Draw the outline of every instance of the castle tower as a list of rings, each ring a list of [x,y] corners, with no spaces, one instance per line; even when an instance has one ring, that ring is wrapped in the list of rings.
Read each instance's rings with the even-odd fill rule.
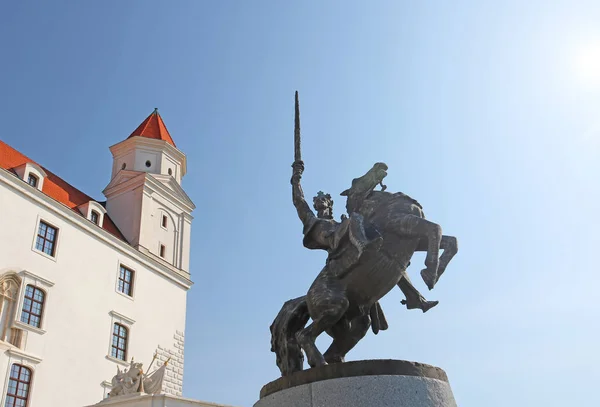
[[[186,156],[176,146],[156,108],[124,141],[110,147],[113,158],[111,181],[103,192],[107,199],[106,208],[108,214],[131,245],[143,252],[153,255],[182,270],[189,271],[191,214],[195,206],[181,186],[181,182],[186,173]]]

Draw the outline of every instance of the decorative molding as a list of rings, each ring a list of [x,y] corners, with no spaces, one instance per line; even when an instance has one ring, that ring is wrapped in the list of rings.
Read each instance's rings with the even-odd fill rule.
[[[22,271],[18,273],[18,274],[41,283],[47,287],[52,287],[56,284],[55,283],[44,278],[27,270],[22,270]]]
[[[122,170],[107,186],[102,192],[107,198],[117,196],[121,193],[130,191],[140,187],[144,187],[144,193],[149,194],[157,192],[168,198],[185,212],[192,212],[195,208],[194,204],[179,184],[170,176],[132,171]],[[128,174],[137,174],[137,175],[125,180]],[[169,186],[164,185],[168,182]]]
[[[24,359],[33,364],[39,364],[43,359],[39,357],[22,351],[17,348],[13,348],[6,351],[7,354],[16,358],[19,358]]]
[[[115,158],[121,155],[130,149],[137,147],[144,147],[158,150],[172,156],[181,162],[181,178],[183,178],[187,172],[187,159],[185,154],[175,147],[163,140],[150,139],[145,137],[134,136],[136,137],[129,138],[114,145],[109,147],[114,159]]]
[[[115,358],[110,355],[106,355],[106,359],[110,361],[114,362],[123,366],[127,366],[126,367],[130,365],[127,361],[124,361],[120,359]]]
[[[25,330],[33,332],[38,334],[43,335],[47,332],[46,331],[40,328],[35,327],[31,325],[27,324],[24,323],[19,320],[15,320],[14,322],[13,320],[13,325],[23,330]]]
[[[112,317],[120,320],[131,326],[131,325],[135,324],[135,320],[134,320],[119,313],[113,310],[109,312],[109,315]]]

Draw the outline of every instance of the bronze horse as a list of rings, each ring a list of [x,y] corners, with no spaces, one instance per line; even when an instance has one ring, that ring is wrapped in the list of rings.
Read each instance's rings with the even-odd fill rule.
[[[415,200],[404,194],[386,192],[382,182],[387,174],[387,165],[378,162],[363,176],[353,180],[351,188],[341,193],[348,198],[346,206],[349,216],[364,220],[364,232],[367,239],[379,243],[369,245],[357,256],[358,260],[342,272],[333,269],[335,262],[351,255],[356,248],[347,239],[335,253],[331,252],[325,267],[313,283],[306,295],[286,302],[271,326],[271,350],[276,353],[278,366],[283,376],[303,369],[303,350],[311,367],[332,363],[343,362],[346,354],[364,337],[371,325],[375,333],[388,327],[378,302],[397,285],[402,289],[409,283],[406,270],[415,251],[427,251],[424,269],[420,275],[431,290],[458,249],[456,237],[443,236],[440,226],[425,219],[421,205]],[[315,339],[325,331],[333,338],[333,343],[324,355],[316,348]],[[305,327],[310,317],[314,322]],[[383,190],[374,190],[380,184]],[[444,253],[439,256],[440,248]]]

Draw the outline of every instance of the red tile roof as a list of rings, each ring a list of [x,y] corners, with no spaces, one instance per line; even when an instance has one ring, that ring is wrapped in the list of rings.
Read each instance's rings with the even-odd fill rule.
[[[139,136],[148,138],[157,139],[165,141],[175,147],[175,144],[168,131],[157,109],[155,109],[138,127],[128,138]]]
[[[77,208],[79,206],[93,200],[93,199],[69,184],[62,179],[43,167],[42,167],[47,174],[47,177],[44,181],[42,191],[43,193],[71,209],[76,213],[83,216]],[[37,163],[0,140],[0,167],[13,172],[15,167],[18,167],[26,163]],[[102,228],[118,238],[122,240],[127,241],[117,227],[107,214],[104,217]]]

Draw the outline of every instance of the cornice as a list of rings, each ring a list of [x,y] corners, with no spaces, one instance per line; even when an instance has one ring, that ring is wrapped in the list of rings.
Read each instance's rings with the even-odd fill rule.
[[[151,187],[156,191],[158,191],[164,195],[168,196],[173,200],[177,202],[185,211],[191,213],[195,208],[194,204],[189,197],[177,182],[169,182],[174,188],[173,190],[167,186],[157,177],[153,174],[146,173],[146,178],[147,182],[146,186]]]
[[[134,136],[111,146],[109,148],[114,158],[124,152],[136,147],[143,147],[160,150],[164,151],[173,156],[181,162],[182,172],[181,176],[183,177],[187,171],[187,159],[185,154],[180,150],[163,140],[152,139],[150,138],[138,136]]]
[[[127,243],[109,233],[109,232],[92,224],[85,218],[81,216],[66,206],[50,197],[37,189],[29,188],[24,188],[25,185],[21,180],[5,169],[0,168],[0,182],[20,194],[43,207],[87,233],[109,245],[123,254],[127,255],[152,271],[162,275],[187,290],[193,285],[188,272],[167,264],[160,263],[136,249]]]

